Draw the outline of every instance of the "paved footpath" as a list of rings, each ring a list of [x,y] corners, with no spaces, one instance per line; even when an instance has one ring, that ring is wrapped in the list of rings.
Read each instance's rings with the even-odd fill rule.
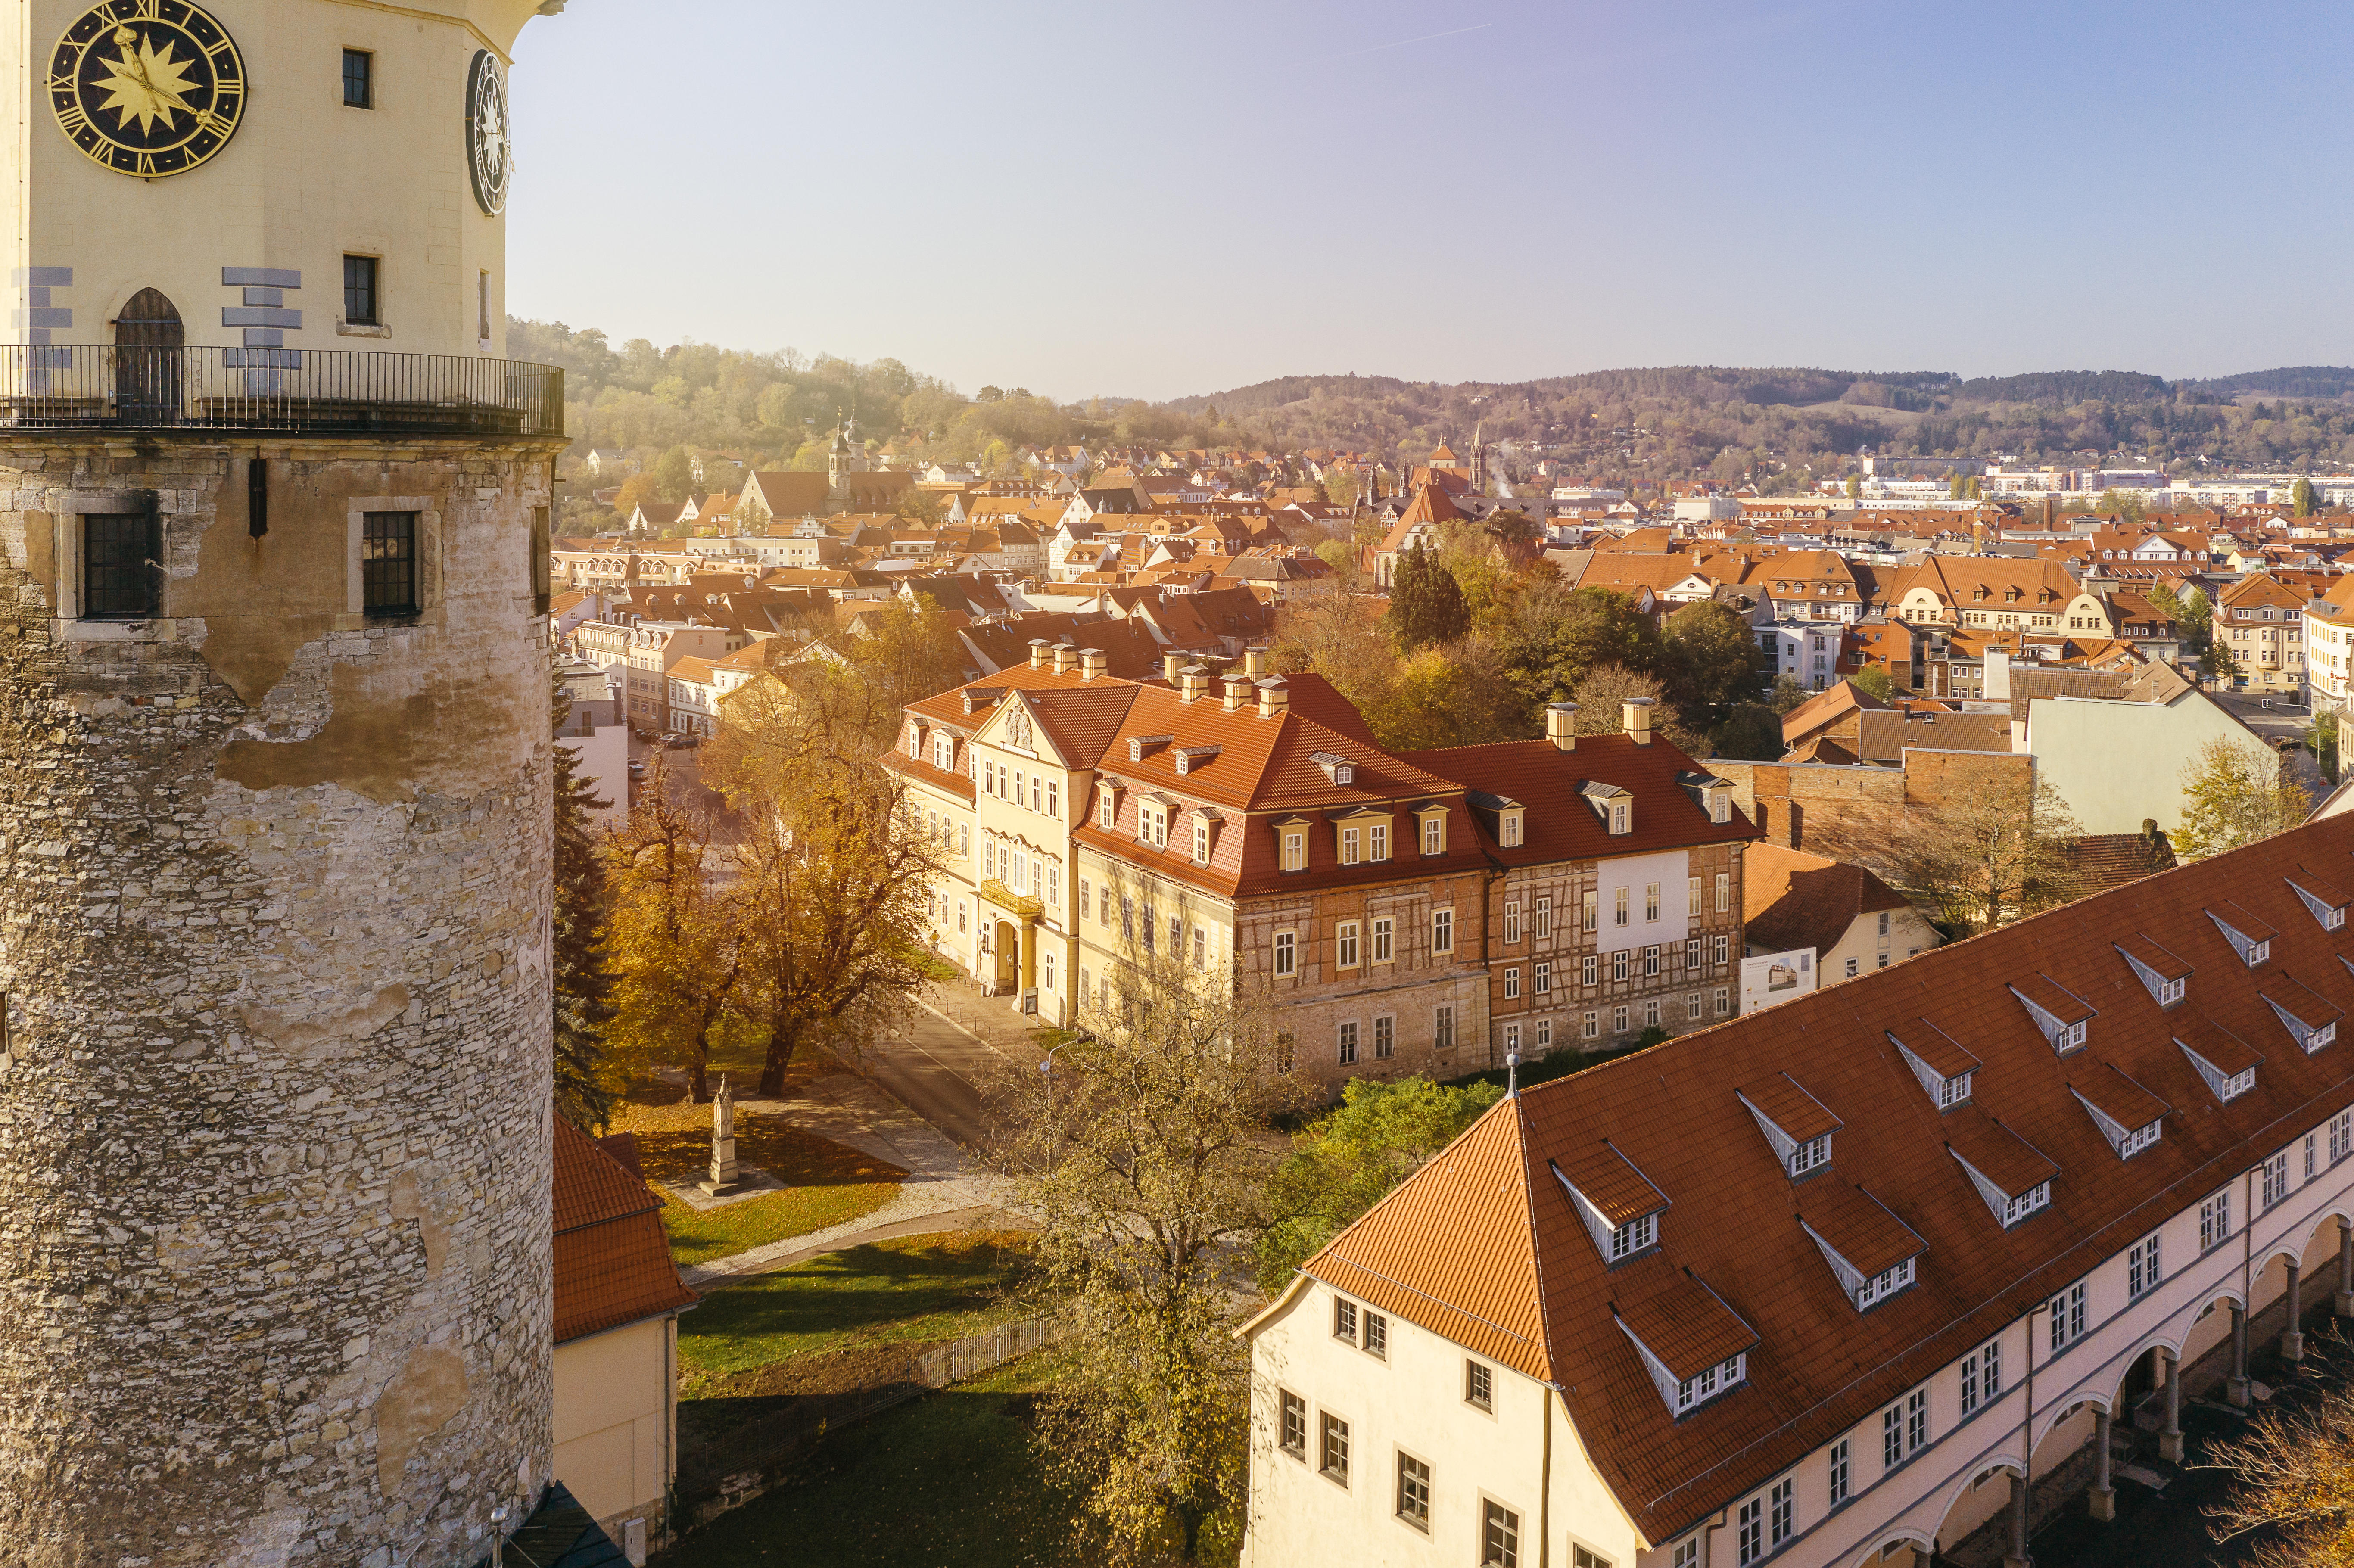
[[[853,1221],[680,1269],[686,1283],[698,1291],[784,1267],[811,1256],[889,1237],[970,1228],[977,1224],[1019,1224],[1000,1207],[1000,1182],[959,1145],[863,1078],[843,1072],[813,1081],[800,1096],[782,1099],[741,1099],[737,1110],[776,1115],[801,1128],[897,1165],[909,1172],[896,1196],[880,1210]]]

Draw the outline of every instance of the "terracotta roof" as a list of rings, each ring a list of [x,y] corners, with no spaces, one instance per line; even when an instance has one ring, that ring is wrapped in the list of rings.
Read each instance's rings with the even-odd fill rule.
[[[1868,1279],[1925,1250],[1925,1242],[1893,1213],[1861,1188],[1830,1174],[1801,1183],[1794,1193],[1798,1223]]]
[[[554,1340],[558,1343],[691,1307],[700,1299],[679,1277],[661,1220],[662,1201],[637,1173],[634,1139],[616,1149],[602,1146],[559,1117],[555,1120],[554,1203]]]
[[[1663,1541],[1786,1470],[2199,1198],[2354,1101],[2354,1060],[2343,1044],[2307,1055],[2265,999],[2294,982],[2336,1008],[2354,998],[2354,929],[2326,930],[2285,879],[2304,874],[2339,883],[2354,874],[2354,819],[2327,819],[2261,843],[2148,877],[2065,908],[1518,1094],[1308,1262],[1307,1272],[1559,1388],[1601,1475],[1647,1538]],[[1698,1279],[1759,1338],[1742,1386],[1676,1421],[1611,1310],[1641,1311],[1643,1278]],[[1857,1182],[1925,1244],[1915,1285],[1860,1313],[1800,1225],[1817,1182]],[[1656,1255],[1611,1271],[1546,1162],[1589,1158],[1607,1144],[1668,1198]],[[1795,1184],[1734,1089],[1787,1072],[1840,1121],[1830,1171]],[[2041,972],[2097,1009],[2084,1046],[2060,1055],[2007,986]],[[2253,1088],[2221,1103],[2175,1040],[2212,1029],[2264,1054]],[[2075,1090],[2131,1110],[2128,1086],[2162,1108],[2160,1140],[2123,1160]],[[1976,1067],[1971,1101],[1942,1114],[1892,1039]],[[2203,911],[2232,901],[2277,930],[2269,963],[2251,970]],[[2120,944],[2172,970],[2194,966],[2185,1000],[2165,1011],[2118,953]],[[2005,1228],[1961,1160],[2009,1194],[2051,1180],[2050,1204]]]
[[[1724,824],[1714,823],[1681,781],[1683,775],[1706,776],[1706,768],[1662,737],[1642,746],[1623,734],[1578,737],[1575,750],[1564,751],[1543,739],[1400,753],[1400,759],[1462,787],[1516,800],[1524,806],[1522,842],[1507,848],[1498,842],[1493,813],[1479,815],[1482,846],[1491,859],[1511,866],[1641,854],[1667,848],[1755,840],[1759,832],[1737,809]],[[1629,833],[1614,836],[1584,796],[1585,786],[1599,783],[1623,789],[1636,797]]]
[[[1885,711],[1889,705],[1856,688],[1850,682],[1843,680],[1797,706],[1782,717],[1782,732],[1786,746],[1853,711]]]

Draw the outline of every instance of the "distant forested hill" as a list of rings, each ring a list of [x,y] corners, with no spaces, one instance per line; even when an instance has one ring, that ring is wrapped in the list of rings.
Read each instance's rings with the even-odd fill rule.
[[[1897,458],[2080,461],[2087,454],[2118,454],[2134,461],[2213,462],[2277,468],[2354,463],[2354,369],[2299,366],[2200,382],[2116,370],[2053,372],[1965,380],[1946,372],[1852,372],[1804,367],[1675,366],[1616,370],[1515,383],[1429,383],[1360,375],[1288,376],[1167,404],[1172,411],[1220,418],[1261,431],[1272,446],[1373,450],[1411,461],[1483,425],[1489,439],[1542,447],[1597,479],[1644,481],[1705,474],[1791,488],[1840,466],[1861,448]],[[2237,399],[2281,397],[2242,407]]]

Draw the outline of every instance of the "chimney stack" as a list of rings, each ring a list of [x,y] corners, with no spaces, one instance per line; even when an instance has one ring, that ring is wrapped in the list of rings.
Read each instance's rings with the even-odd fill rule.
[[[1251,683],[1241,674],[1230,674],[1224,679],[1223,710],[1226,712],[1237,712],[1245,702],[1245,694],[1250,690]]]
[[[1266,677],[1266,657],[1267,650],[1263,647],[1247,647],[1243,652],[1243,674],[1255,682]]]
[[[1622,702],[1622,726],[1628,738],[1638,745],[1648,746],[1651,743],[1650,713],[1654,699],[1645,698],[1628,698]]]
[[[1068,673],[1076,668],[1077,662],[1076,651],[1073,645],[1067,642],[1060,642],[1053,645],[1053,668],[1056,673]]]
[[[1029,641],[1030,658],[1029,662],[1032,669],[1044,669],[1047,664],[1047,653],[1052,645],[1046,639],[1037,638]]]
[[[1260,717],[1280,718],[1288,709],[1288,684],[1281,676],[1275,676],[1257,682],[1256,688],[1258,694]]]
[[[1546,705],[1546,738],[1556,748],[1563,751],[1574,751],[1575,747],[1575,722],[1579,708],[1575,703],[1563,702]]]
[[[1108,671],[1108,656],[1104,651],[1092,648],[1079,649],[1077,656],[1079,673],[1083,681],[1091,681],[1104,676]]]
[[[1183,662],[1184,655],[1173,652],[1162,654],[1163,679],[1172,685],[1176,684]]]
[[[1210,684],[1209,673],[1205,666],[1196,663],[1186,667],[1179,674],[1179,692],[1181,702],[1190,704],[1207,697]]]

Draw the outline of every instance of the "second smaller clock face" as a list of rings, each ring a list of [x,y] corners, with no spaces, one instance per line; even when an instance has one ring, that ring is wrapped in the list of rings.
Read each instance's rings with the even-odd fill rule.
[[[52,57],[47,87],[59,128],[84,155],[117,171],[147,178],[176,174],[202,164],[227,144],[242,116],[247,84],[238,47],[215,17],[186,0],[109,0],[80,14],[59,39]]]

